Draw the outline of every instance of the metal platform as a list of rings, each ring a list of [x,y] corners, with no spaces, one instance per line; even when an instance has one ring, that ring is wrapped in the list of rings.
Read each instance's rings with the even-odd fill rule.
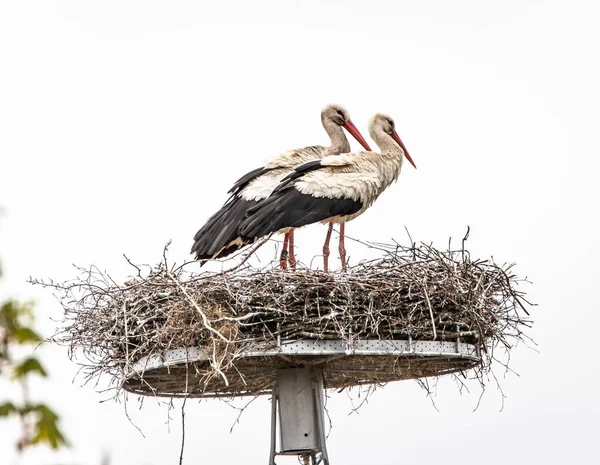
[[[324,409],[324,389],[344,387],[442,375],[471,368],[481,362],[477,346],[459,342],[396,340],[358,340],[354,341],[332,340],[292,340],[246,351],[236,356],[232,368],[215,377],[210,360],[202,349],[197,347],[168,350],[162,354],[143,358],[132,365],[126,375],[123,385],[124,389],[137,394],[176,397],[225,397],[270,394],[272,399],[271,433],[269,465],[276,465],[276,457],[283,455],[296,455],[307,465],[329,465],[325,436]]]
[[[237,356],[234,364],[236,368],[224,372],[229,384],[227,386],[221,376],[209,376],[212,372],[208,358],[201,348],[195,347],[169,350],[160,355],[144,357],[131,366],[125,377],[123,388],[136,394],[173,397],[226,397],[271,394],[276,382],[276,370],[291,368],[317,368],[323,372],[324,389],[339,388],[442,375],[472,368],[481,361],[477,346],[459,342],[396,340],[360,340],[347,342],[342,340],[293,340],[247,351]]]

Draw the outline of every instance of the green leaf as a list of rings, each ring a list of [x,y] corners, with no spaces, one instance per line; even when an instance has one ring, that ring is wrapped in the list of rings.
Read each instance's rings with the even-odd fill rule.
[[[18,325],[17,316],[17,312],[13,300],[6,300],[0,307],[0,326],[7,328],[10,332]]]
[[[19,328],[23,327],[21,320],[26,317],[30,322],[33,318],[33,303],[31,302],[21,303],[12,299],[4,302],[0,307],[0,325],[6,328],[11,334]]]
[[[31,409],[38,414],[38,419],[34,426],[34,435],[30,443],[34,444],[47,443],[51,448],[56,449],[62,446],[67,446],[68,444],[63,434],[58,427],[58,422],[59,418],[57,414],[44,404],[40,404]]]
[[[41,342],[42,339],[36,332],[29,328],[25,327],[21,327],[13,331],[12,336],[19,344],[22,344],[30,342]]]
[[[35,357],[30,357],[25,360],[20,364],[15,367],[14,372],[14,378],[18,379],[22,378],[28,374],[36,372],[44,377],[48,376],[46,372],[39,361]]]
[[[0,417],[4,417],[8,416],[13,413],[15,413],[18,411],[14,404],[10,402],[6,402],[2,404],[0,404]]]

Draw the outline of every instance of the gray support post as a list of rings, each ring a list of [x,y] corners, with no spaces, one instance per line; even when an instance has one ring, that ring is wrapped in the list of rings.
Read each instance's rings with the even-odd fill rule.
[[[306,460],[309,456],[313,465],[321,462],[325,465],[329,465],[325,443],[324,420],[324,389],[322,368],[292,368],[288,369],[278,369],[276,373],[276,381],[273,391],[271,426],[271,451],[269,465],[275,465],[275,455],[294,455],[301,456]],[[280,452],[276,451],[277,410],[279,414]],[[317,463],[317,454],[320,454],[320,459]]]
[[[271,424],[271,431],[270,450],[269,465],[276,465],[275,461],[276,451],[276,419],[277,417],[278,389],[277,383],[273,386],[272,395],[272,401]]]
[[[326,446],[324,411],[324,394],[323,377],[321,372],[319,377],[313,380],[313,387],[315,394],[315,411],[317,418],[319,441],[320,445],[321,459],[325,465],[329,465],[329,461]],[[317,463],[313,457],[313,463]]]

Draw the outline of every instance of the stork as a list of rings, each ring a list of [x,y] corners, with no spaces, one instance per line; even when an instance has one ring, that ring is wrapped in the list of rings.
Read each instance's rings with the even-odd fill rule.
[[[378,113],[369,121],[369,132],[372,138],[380,149],[381,153],[370,151],[329,156],[301,165],[285,178],[267,199],[263,200],[248,210],[247,216],[241,223],[239,229],[240,241],[250,243],[272,232],[287,228],[296,228],[318,222],[329,223],[329,228],[323,248],[324,270],[328,272],[329,243],[333,224],[340,224],[339,252],[342,263],[342,269],[346,272],[346,262],[344,241],[345,223],[363,214],[392,182],[398,180],[404,156],[416,168],[415,164],[397,133],[393,119],[385,114]]]
[[[341,106],[332,104],[325,106],[321,112],[322,125],[329,136],[331,142],[329,147],[319,146],[311,146],[285,152],[274,157],[264,166],[248,172],[238,180],[228,192],[231,195],[222,208],[209,218],[204,226],[196,233],[191,251],[197,260],[203,261],[227,256],[245,245],[238,236],[238,227],[249,209],[268,197],[284,177],[292,173],[294,168],[310,161],[350,151],[350,145],[342,128],[346,129],[366,150],[370,150],[369,145],[352,122],[348,111]],[[286,227],[280,262],[281,268],[287,268],[288,260],[291,268],[295,270],[294,241],[294,230]]]

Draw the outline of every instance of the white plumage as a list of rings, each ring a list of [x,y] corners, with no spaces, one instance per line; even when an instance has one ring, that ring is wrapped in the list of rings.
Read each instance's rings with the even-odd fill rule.
[[[414,163],[396,132],[393,121],[388,115],[377,114],[370,120],[369,133],[380,149],[381,153],[371,151],[328,156],[297,167],[273,192],[268,198],[260,202],[248,211],[249,216],[241,222],[239,230],[242,242],[252,242],[272,232],[285,228],[295,228],[317,222],[330,223],[330,227],[324,247],[324,266],[326,270],[332,223],[341,223],[340,240],[340,253],[345,270],[344,223],[362,215],[392,182],[398,179],[404,156],[414,167]]]

